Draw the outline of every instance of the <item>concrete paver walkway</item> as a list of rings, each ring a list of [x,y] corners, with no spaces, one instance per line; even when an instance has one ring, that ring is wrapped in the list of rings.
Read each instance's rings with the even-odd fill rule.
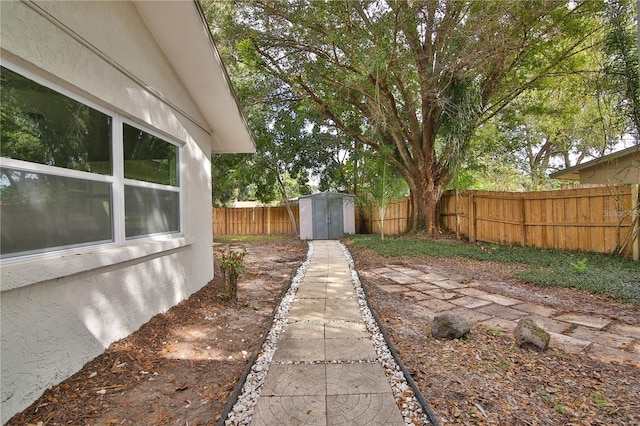
[[[396,265],[387,265],[370,271],[359,271],[360,274],[373,273],[389,279],[391,283],[382,287],[384,291],[398,293],[419,305],[424,315],[433,319],[437,314],[449,313],[459,315],[470,321],[512,332],[521,318],[529,316],[551,335],[550,347],[561,349],[569,353],[583,353],[592,358],[604,361],[629,361],[640,365],[640,327],[618,322],[603,316],[573,312],[562,313],[549,306],[531,303],[478,289],[478,283],[474,282],[464,283],[453,280],[443,274],[433,273]]]
[[[395,402],[391,386],[380,363],[376,359],[376,352],[363,320],[345,255],[336,241],[314,241],[314,249],[308,269],[292,303],[286,325],[281,334],[259,397],[251,425],[404,425],[404,420]]]

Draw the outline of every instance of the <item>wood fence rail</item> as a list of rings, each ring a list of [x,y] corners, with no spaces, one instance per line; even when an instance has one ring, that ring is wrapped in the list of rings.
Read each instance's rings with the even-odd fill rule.
[[[440,202],[440,223],[445,229],[466,237],[471,241],[480,241],[503,244],[611,253],[625,241],[640,219],[632,210],[632,197],[637,195],[630,185],[624,185],[524,193],[477,191],[446,191]],[[294,232],[285,207],[258,207],[254,208],[213,208],[213,235],[282,234],[290,234]],[[408,198],[391,201],[384,223],[385,235],[396,235],[405,232],[411,216],[411,205]],[[356,207],[356,229],[368,233],[379,233],[380,220],[367,213],[360,215]],[[624,249],[624,254],[631,255],[634,246],[630,243]],[[293,212],[299,226],[299,211],[297,206],[292,206]],[[639,250],[637,240],[634,247]]]

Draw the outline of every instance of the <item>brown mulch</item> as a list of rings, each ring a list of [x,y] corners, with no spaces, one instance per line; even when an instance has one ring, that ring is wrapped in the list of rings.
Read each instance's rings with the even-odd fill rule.
[[[534,287],[513,278],[515,266],[451,259],[384,258],[366,250],[349,247],[376,312],[408,369],[442,424],[551,425],[623,425],[640,424],[640,368],[626,364],[611,364],[553,350],[542,353],[525,351],[514,345],[512,337],[497,330],[475,326],[467,339],[442,342],[429,337],[430,323],[416,305],[396,294],[381,291],[385,279],[366,271],[389,263],[436,269],[461,278],[480,281],[483,288],[553,307],[610,315],[630,324],[638,324],[640,314],[636,307],[569,289]],[[249,250],[246,257],[247,271],[240,279],[238,301],[234,303],[218,298],[222,285],[218,269],[215,279],[198,292],[164,314],[157,315],[130,336],[112,344],[106,351],[68,379],[48,390],[28,408],[11,419],[8,424],[83,425],[131,424],[142,425],[187,424],[191,426],[215,424],[262,337],[274,309],[306,254],[307,245],[293,237],[240,243]]]
[[[366,271],[389,264],[432,270],[463,280],[480,281],[480,289],[563,310],[584,313],[595,313],[633,325],[640,325],[639,307],[570,289],[536,287],[513,278],[513,272],[520,267],[489,262],[455,259],[386,258],[366,249],[349,247],[372,305],[405,365],[441,423],[463,425],[640,425],[640,368],[629,363],[617,364],[597,361],[582,355],[570,354],[551,349],[542,353],[529,351],[516,346],[512,334],[476,325],[467,339],[440,341],[430,336],[430,324],[420,307],[397,293],[382,291],[381,287],[389,282],[384,278]]]
[[[289,237],[236,244],[247,249],[245,260],[246,271],[240,278],[237,303],[218,298],[223,286],[220,271],[216,261],[215,279],[190,297],[163,314],[157,315],[130,336],[114,343],[101,355],[85,365],[81,370],[63,382],[45,391],[42,396],[29,407],[12,418],[7,425],[39,424],[46,425],[108,425],[125,424],[146,425],[187,424],[191,426],[215,424],[241,376],[268,325],[270,318],[301,262],[306,258],[307,244],[296,238]]]

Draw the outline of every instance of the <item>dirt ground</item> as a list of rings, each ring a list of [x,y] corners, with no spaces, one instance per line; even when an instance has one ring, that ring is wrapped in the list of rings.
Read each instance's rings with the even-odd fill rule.
[[[471,279],[482,282],[480,288],[560,309],[570,308],[610,316],[630,324],[640,323],[638,307],[567,289],[534,287],[513,278],[512,273],[518,267],[465,260],[447,259],[383,258],[367,250],[350,248],[375,310],[407,367],[442,424],[557,425],[621,425],[640,424],[640,368],[631,365],[606,363],[557,351],[531,352],[515,347],[512,336],[493,329],[474,327],[470,336],[462,340],[442,342],[430,338],[429,324],[411,302],[397,294],[380,291],[384,278],[365,271],[390,264],[432,268],[462,279]],[[157,315],[130,336],[112,344],[103,354],[87,364],[70,378],[48,390],[27,409],[10,420],[8,425],[107,425],[111,424],[164,425],[174,424],[203,425],[215,424],[264,333],[274,309],[307,251],[307,244],[292,238],[242,243],[247,249],[247,271],[241,276],[237,303],[224,301],[217,297],[222,287],[219,270],[207,286],[164,314]]]

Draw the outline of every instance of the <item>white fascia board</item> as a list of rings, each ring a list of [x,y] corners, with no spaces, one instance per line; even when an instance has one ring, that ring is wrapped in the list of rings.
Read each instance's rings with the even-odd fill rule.
[[[212,37],[197,0],[167,1],[142,1],[133,2],[145,23],[207,121],[211,131],[211,148],[213,153],[255,153],[255,144],[231,83],[214,43]]]

